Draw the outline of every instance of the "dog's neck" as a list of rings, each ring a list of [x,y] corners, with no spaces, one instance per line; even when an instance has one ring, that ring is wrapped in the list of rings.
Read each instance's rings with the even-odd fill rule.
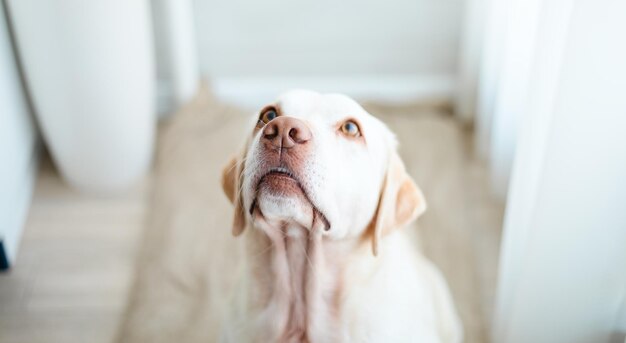
[[[331,330],[333,323],[338,323],[339,302],[343,288],[343,275],[347,260],[353,250],[357,248],[358,242],[342,241],[343,242],[324,240],[320,226],[309,230],[296,225],[283,224],[279,229],[273,227],[251,228],[248,239],[249,249],[248,263],[252,277],[250,287],[252,306],[263,311],[265,315],[260,316],[264,322],[258,324],[265,328],[270,328],[269,337],[262,337],[260,340],[282,342],[296,342],[329,341],[328,337],[318,337],[336,330]]]

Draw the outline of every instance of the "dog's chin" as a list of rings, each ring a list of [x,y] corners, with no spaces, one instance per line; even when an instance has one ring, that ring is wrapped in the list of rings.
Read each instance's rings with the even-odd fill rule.
[[[313,220],[314,207],[310,202],[301,187],[298,181],[287,175],[277,174],[269,174],[262,178],[257,187],[256,198],[251,212],[268,224],[272,226],[286,226],[295,225],[309,228]]]
[[[310,230],[314,229],[329,230],[330,224],[326,218],[313,204],[297,179],[288,174],[282,173],[269,173],[261,178],[257,186],[256,193],[250,211],[254,221],[259,220],[268,227],[273,227],[281,229],[285,227],[296,226]]]

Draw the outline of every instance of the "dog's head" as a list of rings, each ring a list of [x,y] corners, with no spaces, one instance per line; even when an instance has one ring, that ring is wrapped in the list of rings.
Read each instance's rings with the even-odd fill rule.
[[[426,204],[421,192],[407,173],[396,151],[396,141],[392,132],[380,121],[368,113],[352,99],[338,94],[322,94],[298,90],[285,93],[274,103],[263,108],[255,117],[256,124],[248,129],[249,135],[242,152],[231,160],[224,170],[222,184],[225,192],[236,208],[232,234],[240,235],[248,222],[265,230],[278,230],[295,225],[308,230],[320,230],[329,240],[363,236],[371,228],[374,255],[378,253],[378,241],[384,234],[413,220],[425,210]]]

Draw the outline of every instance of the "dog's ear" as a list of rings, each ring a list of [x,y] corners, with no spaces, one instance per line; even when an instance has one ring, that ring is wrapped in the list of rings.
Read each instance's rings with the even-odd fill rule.
[[[241,176],[244,166],[243,157],[238,156],[234,156],[223,169],[221,182],[224,192],[235,208],[233,221],[232,232],[233,236],[239,236],[244,231],[246,224],[245,214],[243,204],[243,200],[241,196]]]
[[[384,182],[382,187],[378,207],[374,219],[374,230],[372,238],[372,247],[374,256],[378,256],[379,244],[381,237],[395,229],[408,224],[414,220],[426,210],[426,203],[422,193],[405,169],[405,167],[396,151],[392,151],[390,157]]]

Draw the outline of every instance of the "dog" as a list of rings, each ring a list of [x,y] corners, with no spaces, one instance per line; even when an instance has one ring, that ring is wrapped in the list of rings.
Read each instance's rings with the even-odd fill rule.
[[[351,98],[338,94],[321,94],[300,89],[285,93],[254,116],[254,123],[241,130],[247,137],[243,148],[224,168],[221,186],[234,207],[233,236],[244,236],[245,259],[240,270],[240,281],[233,291],[233,303],[222,326],[221,342],[278,342],[282,343],[367,342],[461,342],[462,327],[446,284],[439,271],[421,255],[402,229],[427,209],[423,194],[408,174],[397,152],[396,138],[384,123],[368,113]]]

